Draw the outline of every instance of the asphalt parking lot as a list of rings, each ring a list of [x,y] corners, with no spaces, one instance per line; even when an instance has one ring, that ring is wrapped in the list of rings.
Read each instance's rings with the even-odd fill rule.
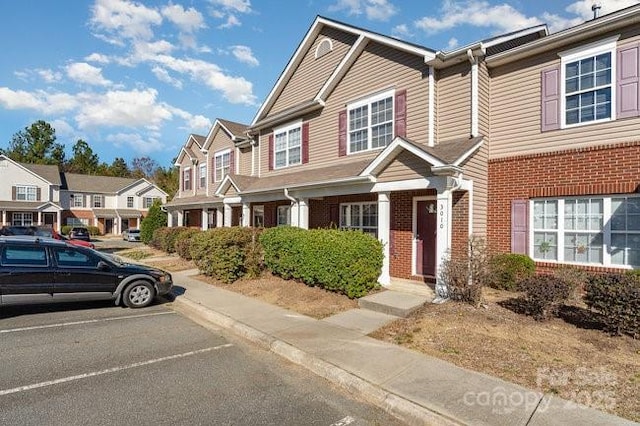
[[[358,401],[321,379],[241,340],[218,331],[205,329],[169,309],[166,304],[159,302],[145,309],[135,310],[116,307],[108,302],[5,308],[0,312],[0,348],[2,367],[0,371],[0,424],[7,425],[217,424],[257,425],[262,424],[331,425],[400,424],[381,410]]]

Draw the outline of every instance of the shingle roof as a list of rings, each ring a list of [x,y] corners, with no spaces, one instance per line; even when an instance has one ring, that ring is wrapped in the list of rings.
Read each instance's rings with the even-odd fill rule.
[[[12,210],[20,210],[18,211],[27,210],[35,210],[44,205],[50,204],[62,209],[62,208],[58,203],[47,201],[26,202],[24,201],[0,201],[0,209]]]
[[[60,175],[60,171],[57,165],[27,164],[29,163],[18,163],[22,166],[53,184],[56,185],[61,185],[62,181]]]
[[[101,193],[115,193],[139,180],[134,178],[129,178],[102,176],[77,174],[71,173],[65,173],[66,183],[66,189],[70,191]]]
[[[201,148],[202,148],[206,139],[206,137],[204,136],[195,134],[191,134],[191,135],[199,146]]]
[[[483,136],[476,136],[478,137],[468,138],[470,137],[451,139],[453,140],[442,141],[438,144],[432,147],[414,144],[429,154],[441,160],[447,164],[454,164],[458,159],[464,155],[478,143],[483,140]]]
[[[241,138],[245,138],[247,137],[245,133],[249,126],[245,124],[235,122],[228,120],[218,118],[217,120],[229,131],[233,134],[231,135]]]
[[[213,203],[215,202],[222,203],[221,199],[214,197],[209,197],[205,195],[197,195],[199,196],[183,197],[175,197],[170,201],[164,204],[165,206],[169,207],[173,207],[189,205],[197,205],[207,203]]]

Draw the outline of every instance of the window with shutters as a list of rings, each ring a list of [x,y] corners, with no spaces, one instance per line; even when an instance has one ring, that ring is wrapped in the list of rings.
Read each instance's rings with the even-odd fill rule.
[[[214,176],[216,182],[222,181],[226,175],[230,174],[230,161],[231,153],[229,149],[225,151],[216,153],[214,158],[215,166]]]
[[[16,186],[16,200],[23,201],[37,201],[37,186],[31,186],[23,185],[21,186]]]
[[[274,144],[273,148],[274,162],[274,169],[277,169],[300,164],[302,163],[302,122],[297,122],[280,128],[274,129]]]
[[[563,127],[567,127],[596,122],[611,120],[615,118],[615,99],[616,39],[608,39],[581,48],[559,53],[561,60],[561,114]]]
[[[539,260],[592,265],[623,267],[640,267],[640,196],[611,196],[609,197],[577,197],[558,199],[532,200],[532,251],[534,259]]]
[[[348,105],[347,110],[347,132],[348,138],[347,145],[349,154],[377,149],[386,147],[393,140],[394,130],[394,91],[388,91],[377,95]]]
[[[79,194],[75,193],[77,194],[73,194],[73,206],[76,207],[85,207],[85,198],[84,194]]]
[[[104,207],[103,202],[103,196],[101,195],[93,195],[92,198],[92,207],[95,208],[102,208]]]
[[[291,207],[288,205],[282,205],[277,207],[277,225],[280,226],[290,225],[291,223]]]

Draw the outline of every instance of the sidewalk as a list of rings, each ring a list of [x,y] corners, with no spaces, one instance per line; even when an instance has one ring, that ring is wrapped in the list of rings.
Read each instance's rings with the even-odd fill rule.
[[[617,425],[631,425],[636,423],[525,388],[490,376],[461,368],[449,363],[391,344],[368,337],[359,327],[349,327],[349,323],[337,325],[336,321],[318,320],[248,297],[209,285],[190,277],[198,271],[193,270],[173,273],[176,297],[171,307],[203,325],[213,325],[227,329],[327,379],[412,425]]]

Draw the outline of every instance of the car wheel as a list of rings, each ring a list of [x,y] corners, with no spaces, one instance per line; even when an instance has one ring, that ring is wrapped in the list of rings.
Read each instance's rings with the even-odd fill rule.
[[[140,308],[148,306],[152,301],[155,295],[155,289],[151,284],[145,281],[136,281],[125,288],[123,301],[125,305],[130,308]]]

